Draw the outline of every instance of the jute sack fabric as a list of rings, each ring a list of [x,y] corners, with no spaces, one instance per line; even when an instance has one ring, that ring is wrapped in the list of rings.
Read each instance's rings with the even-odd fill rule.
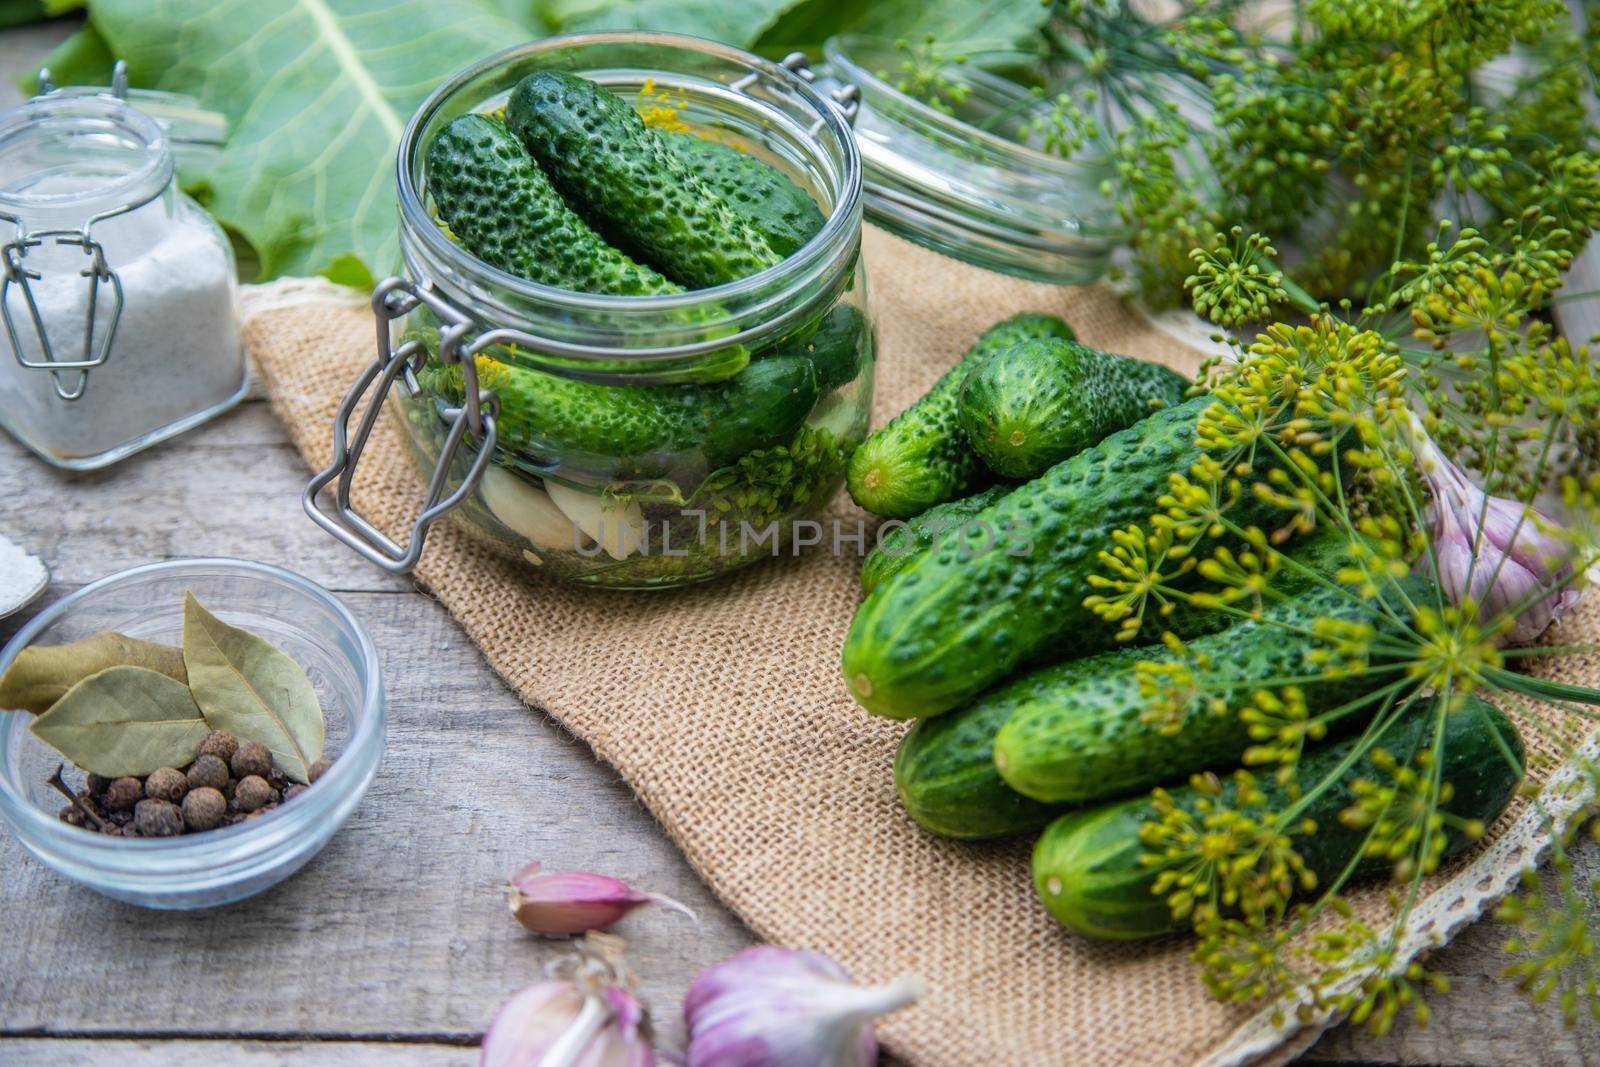
[[[1026,842],[980,845],[951,843],[923,833],[902,814],[891,783],[891,758],[905,725],[867,716],[847,695],[838,670],[839,648],[859,598],[854,544],[768,561],[719,582],[672,592],[634,593],[587,590],[530,576],[446,523],[436,526],[417,574],[479,645],[488,661],[527,702],[555,717],[623,775],[713,890],[764,939],[829,952],[865,982],[916,972],[929,986],[922,1003],[885,1021],[879,1033],[898,1060],[928,1067],[1239,1063],[1264,1057],[1278,1061],[1308,1044],[1320,1029],[1216,1002],[1204,992],[1181,938],[1152,945],[1098,945],[1061,931],[1033,898]],[[992,322],[1024,309],[1058,313],[1091,345],[1194,370],[1201,355],[1157,330],[1104,287],[1068,289],[1021,282],[961,264],[869,228],[865,248],[878,341],[875,426],[919,396]],[[276,410],[312,469],[327,462],[336,405],[372,352],[373,325],[364,300],[294,285],[254,291],[247,305],[247,337]],[[1436,880],[1410,935],[1412,951],[1438,942],[1504,891],[1541,842],[1537,824],[1516,812],[1502,821],[1493,843]],[[365,454],[354,499],[358,509],[397,539],[409,528],[421,492],[397,429],[386,414]],[[866,517],[841,493],[830,514],[850,524]],[[1600,677],[1600,662],[1566,659],[1565,673]]]

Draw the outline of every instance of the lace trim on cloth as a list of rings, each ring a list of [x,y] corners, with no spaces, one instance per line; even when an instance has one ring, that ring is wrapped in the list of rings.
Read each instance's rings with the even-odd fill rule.
[[[1517,821],[1474,852],[1470,861],[1445,883],[1432,889],[1418,902],[1397,947],[1398,962],[1404,963],[1443,945],[1515,889],[1524,870],[1542,862],[1552,843],[1554,828],[1565,829],[1567,822],[1593,798],[1580,769],[1583,762],[1600,758],[1600,733],[1595,734],[1547,780],[1541,792],[1544,808],[1530,806]],[[1288,997],[1248,1019],[1220,1046],[1196,1065],[1202,1067],[1273,1067],[1290,1062],[1313,1044],[1316,1037],[1341,1021],[1332,1011],[1303,1024],[1295,1014],[1310,998]],[[1355,978],[1330,990],[1338,993],[1355,987]],[[1290,1047],[1283,1043],[1302,1036]]]

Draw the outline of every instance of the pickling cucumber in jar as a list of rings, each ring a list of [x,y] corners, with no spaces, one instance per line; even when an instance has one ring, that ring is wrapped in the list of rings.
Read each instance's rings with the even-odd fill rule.
[[[860,164],[843,117],[798,78],[788,94],[738,96],[705,88],[712,67],[721,85],[768,64],[685,38],[644,45],[600,34],[560,49],[540,42],[484,62],[427,101],[402,140],[402,245],[408,273],[429,277],[434,294],[411,304],[390,334],[427,350],[412,384],[393,391],[420,474],[449,459],[445,493],[473,475],[456,515],[470,531],[544,573],[598,585],[655,587],[696,581],[806,545],[795,524],[819,514],[842,486],[849,456],[865,436],[873,382],[873,338],[860,255]],[[495,445],[485,453],[484,423],[470,420],[469,380],[494,418]]]

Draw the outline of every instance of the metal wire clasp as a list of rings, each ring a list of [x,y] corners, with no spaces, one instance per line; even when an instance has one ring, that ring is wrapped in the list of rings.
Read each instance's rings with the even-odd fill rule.
[[[93,224],[142,206],[153,197],[93,215],[78,229],[51,229],[30,232],[21,217],[0,212],[0,220],[11,222],[16,229],[13,238],[0,247],[0,316],[15,358],[23,368],[49,371],[58,398],[74,401],[85,395],[90,370],[106,363],[111,354],[124,303],[123,285],[116,271],[108,265],[103,246],[91,235]],[[31,282],[42,280],[42,273],[25,265],[31,251],[47,243],[81,247],[90,264],[78,273],[89,281],[81,354],[76,359],[58,359]],[[40,358],[32,360],[25,355],[20,332],[9,300],[13,285],[20,289],[28,320],[37,339]],[[119,60],[113,72],[111,95],[120,101],[127,97],[127,66]],[[109,285],[112,298],[106,322],[100,323],[101,285]],[[49,69],[39,71],[40,96],[56,91]],[[76,372],[75,383],[67,386],[67,372]]]
[[[827,95],[852,127],[859,111],[860,94],[857,86],[842,82],[835,85]],[[779,65],[809,84],[816,82],[816,75],[806,54],[800,51],[790,53],[782,59]],[[731,83],[730,87],[736,91],[748,95],[748,90],[755,85],[761,76],[759,72],[752,71]],[[818,119],[810,128],[809,133],[814,136],[820,132],[824,124],[822,119]]]
[[[108,267],[102,245],[91,237],[88,224],[80,231],[68,230],[24,231],[19,224],[17,237],[0,247],[0,313],[15,359],[24,368],[50,371],[56,395],[66,401],[78,400],[86,391],[90,369],[103,365],[110,357],[124,302],[123,284],[115,271]],[[60,245],[79,245],[91,261],[79,274],[89,280],[81,356],[76,359],[58,359],[35,294],[29,282],[41,279],[43,274],[24,265],[29,251],[48,240]],[[31,359],[26,356],[9,297],[13,284],[21,290],[28,319],[37,338],[41,359]],[[109,284],[112,297],[108,320],[96,334],[102,284]],[[66,383],[65,372],[77,372],[76,382],[69,387]]]
[[[393,276],[379,284],[371,297],[377,332],[377,357],[358,378],[342,400],[335,419],[333,461],[306,485],[302,505],[312,521],[372,562],[393,573],[405,573],[413,569],[423,552],[428,526],[464,502],[490,460],[497,438],[495,419],[500,405],[494,392],[478,389],[474,346],[466,343],[473,324],[472,319],[428,286]],[[391,325],[421,304],[441,319],[438,358],[447,365],[460,365],[463,376],[463,405],[443,410],[451,425],[427,487],[422,511],[412,526],[408,543],[403,549],[356,512],[351,503],[351,489],[358,462],[391,387],[399,377],[413,398],[422,391],[415,377],[429,354],[426,346],[414,339],[393,347]],[[457,450],[468,430],[480,439],[478,453],[460,485],[446,497],[445,488]],[[353,435],[349,426],[356,409],[376,381],[377,385]],[[319,495],[337,479],[333,507],[325,507]]]

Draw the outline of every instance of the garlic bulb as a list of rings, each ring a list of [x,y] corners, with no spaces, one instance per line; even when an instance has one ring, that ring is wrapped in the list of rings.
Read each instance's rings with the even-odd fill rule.
[[[1413,415],[1410,440],[1433,497],[1433,559],[1440,585],[1453,604],[1469,598],[1477,604],[1480,618],[1488,625],[1507,623],[1503,638],[1512,645],[1528,644],[1580,599],[1581,591],[1573,582],[1573,547],[1554,520],[1520,502],[1487,495],[1438,449]]]
[[[568,936],[608,928],[634,909],[647,904],[661,904],[694,918],[692,910],[667,897],[639,892],[620,880],[588,872],[543,872],[539,863],[534,860],[511,877],[509,908],[520,923],[531,932],[547,936]]]
[[[910,975],[880,987],[855,986],[844,969],[824,954],[759,945],[738,954],[698,975],[686,994],[684,1009],[688,1033],[687,1067],[874,1067],[878,1048],[872,1025],[876,1017],[910,1004],[922,994],[922,981]]]
[[[514,994],[498,1012],[485,1035],[480,1050],[480,1067],[654,1067],[655,1059],[644,1030],[642,1008],[627,987],[632,978],[620,969],[620,948],[598,940],[584,946],[580,954],[564,958],[551,967],[551,976]]]

